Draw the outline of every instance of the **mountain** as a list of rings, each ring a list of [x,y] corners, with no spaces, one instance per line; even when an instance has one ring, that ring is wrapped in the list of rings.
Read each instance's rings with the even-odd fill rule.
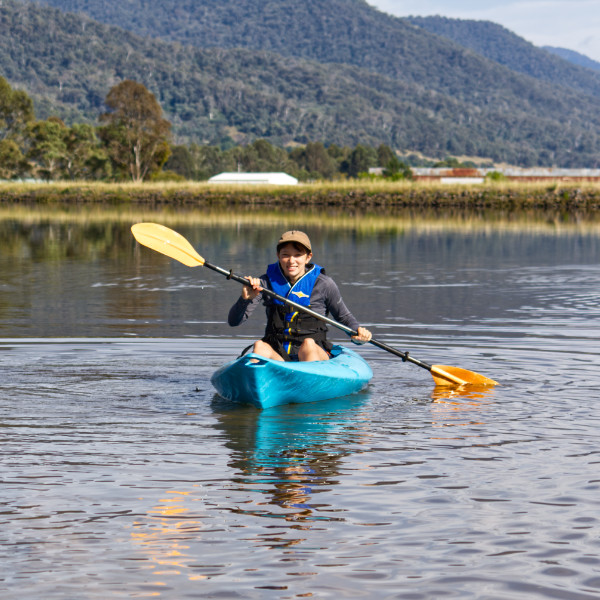
[[[139,35],[205,48],[248,48],[326,63],[349,64],[390,77],[477,102],[478,95],[472,97],[472,90],[482,86],[495,92],[510,83],[480,57],[485,57],[520,73],[551,83],[600,97],[600,78],[547,53],[500,26],[489,22],[465,21],[436,17],[401,19],[379,11],[361,0],[220,0],[67,0],[40,0],[65,12],[82,13],[100,22],[119,26]]]
[[[431,17],[409,17],[408,20],[415,25],[433,34],[444,37],[469,49],[512,70],[556,86],[566,87],[591,96],[600,97],[600,74],[590,73],[589,69],[576,65],[562,57],[537,47],[500,25],[486,21],[480,21],[453,19],[437,16]]]
[[[141,82],[157,96],[175,132],[177,141],[217,142],[228,135],[241,142],[263,137],[281,145],[314,141],[344,145],[385,143],[393,147],[442,158],[448,154],[489,157],[496,161],[522,165],[597,166],[600,154],[600,111],[596,98],[516,72],[442,37],[369,8],[362,0],[307,1],[294,10],[294,3],[284,0],[261,2],[262,14],[249,0],[190,3],[190,14],[170,0],[114,2],[88,0],[90,5],[111,7],[125,24],[134,14],[161,27],[169,8],[175,21],[190,32],[203,30],[196,16],[200,6],[215,11],[226,4],[232,10],[228,17],[231,31],[246,31],[246,40],[260,38],[256,31],[278,31],[285,38],[288,21],[279,8],[307,19],[291,29],[303,38],[287,33],[290,47],[310,47],[306,54],[326,47],[338,51],[328,64],[284,54],[278,37],[261,39],[259,45],[272,45],[283,53],[247,49],[201,48],[134,35],[117,27],[101,24],[84,15],[70,14],[32,3],[3,0],[0,6],[0,75],[34,96],[39,117],[57,113],[69,121],[86,119],[93,122],[104,109],[103,100],[111,86],[127,77]],[[226,24],[213,19],[215,36],[225,36]],[[240,21],[242,10],[261,19]],[[314,8],[314,15],[305,12],[305,4]],[[353,60],[364,66],[342,64]],[[330,34],[340,46],[331,45]]]
[[[249,0],[150,0],[41,0],[45,3],[66,12],[81,13],[100,22],[124,28],[138,35],[205,48],[247,48],[272,52],[285,56],[327,63],[349,64],[391,77],[418,84],[435,80],[438,91],[456,93],[460,91],[457,81],[464,76],[465,69],[472,71],[481,66],[478,58],[434,36],[428,35],[405,21],[380,12],[362,0]],[[453,72],[446,67],[453,64]]]
[[[80,120],[94,121],[105,108],[103,102],[108,90],[118,82],[128,78],[141,82],[156,95],[173,126],[177,141],[217,142],[228,134],[241,142],[263,137],[280,144],[322,141],[346,145],[386,143],[397,148],[410,148],[435,156],[467,151],[472,155],[484,155],[489,150],[514,159],[527,155],[528,150],[518,144],[498,141],[495,151],[485,135],[472,136],[465,124],[468,118],[479,118],[478,113],[453,98],[346,65],[326,65],[258,51],[213,49],[200,49],[139,37],[115,27],[103,25],[84,17],[33,4],[4,0],[0,8],[0,74],[33,96],[40,118],[55,113],[69,121]],[[485,128],[494,122],[491,116]]]
[[[600,63],[592,59],[587,56],[572,50],[556,47],[548,46],[544,46],[543,49],[562,58],[573,64],[600,72]]]

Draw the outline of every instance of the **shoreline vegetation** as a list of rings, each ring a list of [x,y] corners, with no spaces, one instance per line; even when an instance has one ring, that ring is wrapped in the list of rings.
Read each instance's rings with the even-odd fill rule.
[[[249,227],[259,225],[296,226],[301,211],[302,226],[318,229],[351,229],[362,234],[403,232],[409,230],[453,229],[482,232],[501,229],[515,231],[600,234],[600,185],[591,183],[521,183],[509,182],[472,185],[453,185],[424,182],[341,181],[306,184],[287,187],[218,185],[199,182],[175,183],[114,183],[80,182],[23,183],[9,182],[0,183],[0,221],[18,221],[32,225],[43,223],[133,223],[143,221],[156,221],[175,228],[187,225]]]
[[[600,184],[591,182],[492,182],[480,184],[443,184],[435,182],[342,180],[299,184],[295,186],[245,185],[212,184],[205,182],[153,182],[131,183],[73,182],[64,181],[43,183],[13,182],[0,182],[0,207],[10,204],[33,205],[67,204],[80,205],[133,205],[158,208],[167,206],[175,208],[191,207],[267,207],[278,208],[333,207],[358,209],[363,208],[450,208],[520,210],[527,209],[555,209],[567,212],[583,211],[592,213],[600,209]]]

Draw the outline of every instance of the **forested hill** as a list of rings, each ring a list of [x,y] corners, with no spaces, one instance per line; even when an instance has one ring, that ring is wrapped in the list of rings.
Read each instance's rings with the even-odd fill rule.
[[[407,20],[394,17],[379,11],[361,0],[144,0],[40,0],[64,11],[85,13],[95,20],[125,28],[137,34],[202,47],[237,48],[244,47],[322,62],[350,64],[457,97],[467,98],[482,85],[487,86],[485,72],[496,78],[498,74],[468,48],[515,71],[562,86],[600,97],[600,78],[538,48],[500,26],[489,23],[438,18],[414,19],[415,27]],[[487,105],[487,91],[481,93]]]
[[[322,64],[266,52],[243,50],[201,49],[145,38],[78,16],[33,4],[4,0],[0,5],[0,76],[34,96],[39,118],[56,112],[71,122],[83,118],[94,121],[104,109],[103,101],[111,87],[126,78],[137,80],[155,93],[173,127],[177,141],[216,142],[228,135],[241,142],[263,137],[280,145],[316,141],[346,145],[385,143],[396,149],[422,152],[431,157],[470,155],[523,165],[597,166],[600,155],[600,107],[595,99],[522,76],[446,41],[437,46],[455,54],[443,86],[426,79],[427,69],[415,61],[412,74],[421,69],[420,85],[346,65]],[[435,35],[419,33],[429,39]]]
[[[500,25],[487,21],[480,21],[453,19],[437,16],[432,17],[409,17],[410,22],[431,33],[442,36],[476,52],[481,55],[513,70],[557,86],[565,86],[593,96],[600,97],[600,73],[595,73],[561,57],[533,45]]]

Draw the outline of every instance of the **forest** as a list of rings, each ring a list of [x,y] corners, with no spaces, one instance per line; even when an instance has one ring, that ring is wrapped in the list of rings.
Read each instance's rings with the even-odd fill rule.
[[[29,94],[39,119],[55,116],[69,127],[79,123],[97,126],[108,90],[125,79],[141,83],[155,96],[171,126],[172,143],[176,146],[214,147],[223,152],[261,140],[281,149],[319,143],[326,147],[389,147],[404,156],[414,153],[440,161],[449,156],[475,157],[478,161],[528,166],[596,167],[600,165],[600,108],[597,101],[597,74],[582,68],[577,76],[581,90],[518,71],[411,23],[379,13],[361,0],[295,3],[285,0],[260,3],[203,1],[178,4],[169,0],[149,4],[141,0],[126,3],[70,0],[53,1],[64,10],[87,10],[88,15],[67,13],[33,3],[4,0],[0,8],[0,74],[15,88]],[[92,20],[96,19],[124,23],[146,37]],[[254,41],[260,40],[261,48],[239,48]],[[539,50],[563,66],[569,63]]]
[[[208,145],[172,145],[171,125],[163,116],[163,112],[154,95],[138,82],[126,80],[112,87],[105,100],[107,111],[100,116],[100,122],[96,127],[86,123],[67,124],[55,115],[43,120],[36,120],[32,101],[25,92],[14,89],[0,76],[0,179],[76,180],[123,181],[205,180],[223,171],[286,172],[303,181],[369,177],[369,167],[382,167],[381,178],[392,180],[411,178],[411,170],[387,145],[374,148],[360,144],[353,148],[330,145],[327,149],[320,141],[286,150],[260,138],[247,145],[232,145],[226,148]]]
[[[600,77],[586,69],[578,68],[537,47],[501,26],[491,22],[453,19],[442,17],[410,17],[403,19],[384,14],[362,0],[264,0],[259,3],[253,0],[160,0],[150,3],[146,0],[119,2],[112,0],[41,0],[47,4],[66,12],[85,14],[97,21],[121,27],[142,36],[180,43],[200,48],[248,48],[326,63],[349,64],[396,79],[424,86],[442,93],[461,94],[467,98],[476,85],[484,83],[476,72],[490,68],[496,77],[500,72],[490,61],[535,79],[600,97]]]
[[[480,21],[453,19],[437,16],[430,17],[409,17],[411,23],[433,34],[443,37],[474,51],[482,56],[521,74],[555,85],[571,89],[596,98],[600,97],[600,74],[594,72],[589,69],[560,58],[554,53],[537,47],[500,25],[487,21]],[[589,65],[593,65],[594,61],[588,60]],[[600,64],[596,63],[596,68],[600,68]]]

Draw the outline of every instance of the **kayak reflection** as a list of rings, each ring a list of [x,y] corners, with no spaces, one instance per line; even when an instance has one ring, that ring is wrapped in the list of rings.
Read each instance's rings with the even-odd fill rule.
[[[290,521],[342,520],[336,509],[325,501],[317,502],[316,495],[328,491],[337,484],[343,459],[352,453],[356,446],[363,444],[368,432],[368,391],[354,395],[310,404],[284,405],[261,411],[224,400],[216,394],[213,403],[213,411],[218,420],[214,427],[224,434],[225,444],[232,452],[229,464],[235,471],[233,481],[247,489],[267,496],[268,500],[254,498],[247,508],[234,508],[234,512],[281,518]]]

